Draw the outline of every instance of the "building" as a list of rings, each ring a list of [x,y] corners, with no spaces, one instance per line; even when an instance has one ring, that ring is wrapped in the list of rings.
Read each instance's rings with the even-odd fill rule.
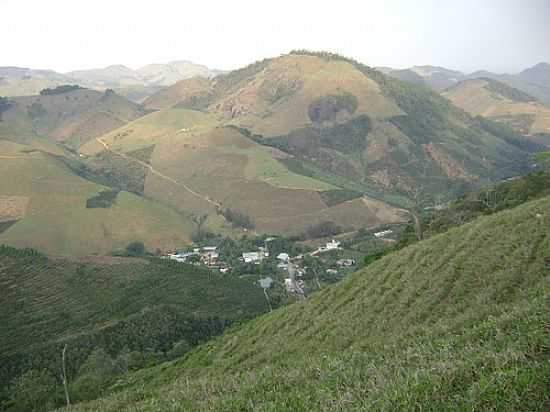
[[[288,254],[286,253],[280,253],[277,257],[277,259],[283,261],[283,262],[287,262],[290,258]]]
[[[325,250],[336,250],[340,248],[340,242],[338,242],[333,239],[331,242],[326,243]]]
[[[384,230],[386,231],[382,231],[374,233],[374,236],[377,238],[383,238],[388,235],[392,234],[394,232],[391,230]]]
[[[338,266],[343,267],[349,267],[355,265],[356,261],[353,259],[339,259],[336,263]]]
[[[263,259],[263,253],[261,252],[246,252],[242,254],[242,259],[243,259],[245,263],[252,263],[259,264]]]

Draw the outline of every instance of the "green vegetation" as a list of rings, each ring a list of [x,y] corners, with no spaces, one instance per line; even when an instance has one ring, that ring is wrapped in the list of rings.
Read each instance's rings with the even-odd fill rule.
[[[543,198],[475,221],[381,258],[338,284],[324,289],[306,301],[279,309],[273,313],[233,328],[222,336],[198,348],[177,361],[129,375],[111,388],[111,394],[99,401],[74,407],[74,411],[148,410],[255,411],[388,411],[454,411],[458,410],[545,411],[550,404],[547,388],[550,371],[548,353],[548,317],[547,284],[550,273],[550,198]]]
[[[225,209],[221,213],[225,218],[225,219],[231,223],[234,228],[242,228],[250,230],[254,228],[254,224],[250,218],[250,217],[243,213],[237,210]]]
[[[116,359],[127,351],[134,352],[134,364],[144,366],[170,358],[169,353],[178,342],[181,350],[184,340],[190,348],[220,332],[229,324],[255,316],[268,309],[261,289],[244,280],[222,276],[202,268],[153,258],[149,259],[102,257],[73,260],[48,258],[32,250],[23,250],[0,246],[0,282],[3,292],[0,301],[3,308],[0,319],[4,332],[0,336],[0,387],[7,389],[8,382],[30,370],[46,370],[58,377],[62,347],[67,343],[67,375],[72,383],[94,349],[101,349]],[[130,246],[132,252],[143,245]]]
[[[357,97],[350,93],[345,93],[338,95],[329,95],[321,97],[311,103],[308,109],[308,115],[311,120],[316,123],[321,123],[327,121],[332,121],[336,120],[338,114],[342,112],[347,112],[348,115],[353,115],[357,109],[358,103]]]
[[[351,200],[361,197],[362,193],[351,190],[345,189],[334,189],[336,190],[331,190],[320,192],[321,197],[327,206],[329,207]]]
[[[488,90],[501,96],[509,99],[516,102],[533,102],[537,100],[534,97],[526,93],[515,88],[509,86],[501,82],[488,78],[480,78],[487,82],[484,87]]]
[[[84,89],[84,88],[78,85],[61,85],[51,89],[53,88],[47,88],[40,91],[40,95],[44,96],[57,95],[66,93],[78,90]]]
[[[433,236],[447,231],[451,228],[459,226],[485,215],[490,215],[500,211],[513,208],[530,201],[550,196],[550,171],[541,170],[529,174],[523,177],[486,187],[478,191],[471,192],[450,203],[448,207],[441,210],[435,210],[425,211],[422,220],[422,232],[425,238]],[[410,223],[396,247],[398,249],[417,241],[415,234],[414,224]]]
[[[119,191],[115,190],[109,190],[105,191],[100,191],[97,195],[87,199],[86,204],[86,208],[110,208],[116,201]]]
[[[7,98],[0,96],[0,123],[2,120],[2,114],[7,111],[11,107],[11,103],[10,102]]]

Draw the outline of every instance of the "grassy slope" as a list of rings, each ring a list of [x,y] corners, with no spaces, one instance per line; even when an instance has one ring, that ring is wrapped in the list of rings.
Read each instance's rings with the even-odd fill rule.
[[[278,158],[289,156],[276,149],[263,146],[244,136],[235,129],[221,126],[219,116],[188,109],[172,108],[152,113],[102,137],[112,150],[125,153],[153,146],[151,164],[163,177],[156,173],[149,173],[145,181],[144,194],[174,208],[185,215],[206,213],[210,214],[209,229],[224,232],[230,231],[229,225],[216,213],[215,206],[204,198],[209,198],[227,208],[238,210],[250,216],[259,232],[284,233],[299,233],[311,226],[327,220],[333,220],[346,227],[371,226],[379,225],[382,220],[377,213],[360,200],[328,208],[322,201],[319,191],[335,189],[334,185],[290,171]],[[105,149],[99,142],[90,142],[81,148],[82,153],[95,154]],[[395,208],[387,206],[387,216],[392,215],[391,222],[403,219]],[[198,194],[191,193],[186,187]]]
[[[366,193],[375,193],[380,199],[403,194],[421,183],[429,192],[460,191],[463,186],[476,184],[479,177],[487,174],[487,164],[492,165],[494,178],[503,178],[525,170],[528,162],[524,152],[490,131],[482,129],[473,118],[435,93],[422,86],[406,84],[349,59],[325,53],[298,51],[278,58],[265,60],[236,71],[216,77],[203,91],[189,90],[195,98],[190,98],[183,84],[170,90],[170,104],[175,103],[179,92],[181,100],[175,107],[195,108],[222,116],[223,123],[237,126],[254,134],[257,140],[277,147],[297,156],[307,169],[314,167],[354,182]],[[351,111],[340,108],[330,121],[313,121],[309,110],[327,99],[352,94],[357,103]],[[353,128],[348,122],[363,116],[368,116],[371,130],[362,129],[350,140]],[[335,178],[324,179],[332,184]],[[324,131],[325,136],[319,142],[319,137]]]
[[[178,325],[174,324],[172,312],[196,320],[214,317],[231,321],[250,317],[267,310],[262,290],[248,282],[213,274],[202,268],[156,260],[150,261],[134,258],[96,258],[74,259],[49,258],[22,250],[0,247],[0,284],[3,291],[0,300],[3,309],[0,318],[3,332],[0,336],[0,363],[21,368],[29,357],[46,363],[58,350],[52,348],[68,341],[72,370],[77,369],[74,363],[86,358],[80,352],[89,351],[95,344],[118,353],[124,345],[136,350],[160,350],[165,348],[153,346],[173,344],[178,337],[192,340],[191,336],[178,336]],[[147,324],[148,315],[160,314],[156,324]],[[4,369],[0,375],[1,383],[9,371]]]
[[[518,131],[528,134],[545,133],[550,133],[550,108],[533,99],[529,101],[527,97],[522,97],[521,92],[516,90],[518,99],[506,92],[508,86],[488,79],[475,79],[462,82],[446,91],[442,94],[455,104],[474,115],[481,115],[506,124]],[[502,93],[498,93],[498,86],[503,87]]]
[[[419,410],[430,411],[455,410],[544,411],[550,406],[547,390],[550,371],[548,344],[548,278],[550,271],[550,198],[545,198],[473,222],[387,256],[336,285],[325,289],[305,302],[288,306],[236,328],[178,361],[132,375],[119,384],[117,392],[103,400],[71,408],[78,411],[141,410],[248,410],[252,411],[365,410]]]
[[[6,328],[0,339],[0,354],[5,355],[46,345],[52,341],[84,332],[89,333],[108,324],[135,314],[147,307],[152,308],[158,305],[174,305],[184,307],[190,315],[203,316],[218,316],[230,319],[238,319],[250,313],[265,311],[265,299],[260,289],[250,283],[213,274],[202,268],[131,258],[91,258],[81,259],[47,258],[40,255],[18,254],[0,248],[1,281],[3,286],[1,322]]]
[[[3,114],[3,121],[0,125],[0,135],[4,135],[14,140],[27,134],[32,133],[61,141],[76,148],[90,139],[105,133],[141,116],[145,113],[141,107],[112,92],[101,93],[93,90],[82,89],[54,95],[18,97],[10,99],[13,103],[12,108]]]
[[[28,152],[32,148],[0,140],[0,156],[5,156],[0,163],[0,196],[22,198],[28,203],[19,221],[7,230],[0,234],[0,242],[19,247],[32,247],[52,254],[75,255],[85,255],[95,253],[105,254],[124,247],[133,240],[143,240],[149,249],[177,247],[187,243],[193,229],[190,222],[169,208],[150,200],[125,192],[120,192],[114,205],[109,208],[86,209],[86,201],[107,188],[84,179],[74,174],[60,161],[40,152]],[[0,209],[5,207],[5,201],[0,203]]]

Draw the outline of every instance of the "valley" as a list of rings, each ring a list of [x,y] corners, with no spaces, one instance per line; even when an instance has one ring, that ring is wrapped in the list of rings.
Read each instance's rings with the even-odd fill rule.
[[[550,404],[545,388],[550,375],[548,352],[548,276],[550,272],[550,118],[548,65],[541,63],[511,76],[482,71],[469,74],[436,66],[415,66],[408,69],[373,67],[335,53],[299,49],[224,71],[185,61],[147,65],[135,70],[122,65],[66,72],[0,66],[0,303],[4,309],[0,315],[0,411],[183,411],[452,411],[544,411]]]

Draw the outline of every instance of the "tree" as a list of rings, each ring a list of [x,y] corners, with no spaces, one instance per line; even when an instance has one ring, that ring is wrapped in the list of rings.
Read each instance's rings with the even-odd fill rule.
[[[2,114],[8,110],[11,106],[11,103],[7,98],[3,97],[0,96],[0,121],[2,121]]]
[[[110,355],[101,348],[94,349],[80,369],[78,377],[71,386],[76,397],[80,401],[95,399],[100,396],[103,391],[117,374],[118,370],[116,363]]]
[[[199,241],[203,239],[203,227],[207,220],[208,220],[208,214],[204,214],[199,216],[194,215],[192,216],[192,220],[195,224],[197,226],[196,239]]]
[[[9,403],[11,407],[10,410],[17,411],[46,411],[53,408],[57,405],[58,397],[58,387],[56,379],[51,373],[46,370],[37,370],[31,369],[19,377],[14,380],[10,388],[10,396]]]
[[[140,241],[136,241],[129,243],[126,248],[126,251],[129,255],[134,256],[140,256],[144,255],[146,250],[145,247],[144,243]]]

